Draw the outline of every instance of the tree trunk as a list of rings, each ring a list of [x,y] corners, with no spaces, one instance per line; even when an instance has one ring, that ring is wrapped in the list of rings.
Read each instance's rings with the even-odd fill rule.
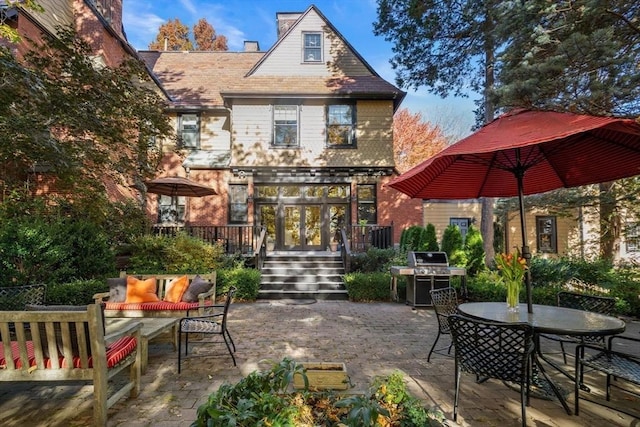
[[[490,9],[487,9],[486,14],[484,35],[485,39],[485,76],[484,99],[484,120],[486,125],[494,120],[494,106],[489,95],[494,85],[494,69],[495,59],[494,50],[495,48],[492,33],[494,26],[493,17]],[[485,253],[485,264],[490,265],[494,258],[494,202],[494,198],[482,198],[481,225],[480,229],[483,240],[483,244]]]
[[[617,209],[614,184],[613,182],[609,182],[599,184],[600,195],[599,196],[600,218],[600,255],[602,259],[612,263],[619,250],[620,240],[621,220],[620,215]]]

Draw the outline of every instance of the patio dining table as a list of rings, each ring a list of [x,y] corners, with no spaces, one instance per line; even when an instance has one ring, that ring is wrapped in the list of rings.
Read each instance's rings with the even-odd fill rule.
[[[543,333],[550,334],[578,336],[603,336],[619,334],[625,331],[625,322],[614,317],[591,312],[561,307],[534,304],[532,312],[528,313],[526,304],[520,304],[518,312],[508,312],[506,302],[474,302],[460,304],[457,309],[461,314],[471,317],[494,322],[510,323],[521,322],[530,324],[533,328],[536,335]],[[568,414],[572,413],[563,394],[557,385],[550,379],[535,352],[533,352],[533,367],[540,372]],[[539,341],[536,337],[535,344],[539,346]]]

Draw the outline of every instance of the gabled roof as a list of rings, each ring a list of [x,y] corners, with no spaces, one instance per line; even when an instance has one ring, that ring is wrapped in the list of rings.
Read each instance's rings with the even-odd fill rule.
[[[232,98],[275,98],[280,97],[382,99],[393,100],[396,109],[406,94],[390,83],[381,78],[315,6],[310,6],[291,26],[267,52],[171,51],[140,51],[139,55],[153,71],[173,99],[173,107],[179,110],[224,108]],[[356,63],[359,72],[351,74],[342,70],[321,75],[308,75],[292,73],[281,75],[277,71],[259,72],[267,60],[281,47],[284,39],[295,31],[297,26],[314,11],[348,52],[349,59]]]
[[[336,28],[321,12],[315,5],[311,5],[306,11],[302,13],[299,17],[276,42],[255,65],[249,72],[247,76],[252,75],[269,56],[279,47],[283,40],[285,40],[288,35],[294,31],[297,27],[312,10],[323,20],[325,24],[339,39],[348,48],[351,53],[355,55],[371,74],[377,77],[381,77],[376,72],[366,61],[353,47]]]

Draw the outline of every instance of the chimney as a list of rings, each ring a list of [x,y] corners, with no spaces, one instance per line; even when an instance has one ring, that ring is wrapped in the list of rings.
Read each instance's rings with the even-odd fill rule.
[[[244,41],[244,51],[247,52],[257,52],[260,50],[258,41]]]
[[[278,34],[277,32],[278,39],[287,32],[292,25],[299,19],[302,14],[301,12],[277,12],[276,15],[277,24],[277,28]]]

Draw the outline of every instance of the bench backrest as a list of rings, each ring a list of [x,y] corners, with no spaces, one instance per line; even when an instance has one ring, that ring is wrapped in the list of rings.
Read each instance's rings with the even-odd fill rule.
[[[131,276],[144,280],[152,277],[156,279],[157,287],[157,294],[160,299],[163,299],[165,295],[169,284],[174,280],[185,275],[185,274],[134,274],[128,273],[125,271],[120,271],[120,278]],[[189,284],[198,275],[204,280],[209,282],[215,285],[216,281],[216,271],[210,273],[196,274],[186,274],[188,278]]]
[[[8,311],[0,312],[0,339],[5,358],[4,365],[0,367],[0,377],[4,377],[3,370],[20,370],[26,373],[35,380],[47,376],[47,371],[61,369],[59,357],[48,357],[59,354],[64,356],[65,364],[70,364],[75,358],[80,370],[89,370],[89,358],[92,358],[94,368],[107,359],[104,341],[104,329],[101,308],[98,304],[90,304],[85,311]],[[29,359],[27,348],[27,342],[32,342],[34,351],[35,368],[28,369],[32,364]],[[13,360],[19,355],[21,368],[17,367]],[[79,379],[88,378],[79,373]],[[17,354],[14,354],[17,342]]]
[[[45,302],[46,290],[46,285],[38,284],[40,285],[31,285],[7,287],[0,287],[0,311],[20,310],[24,310],[26,305],[34,304],[39,305],[43,305]]]

